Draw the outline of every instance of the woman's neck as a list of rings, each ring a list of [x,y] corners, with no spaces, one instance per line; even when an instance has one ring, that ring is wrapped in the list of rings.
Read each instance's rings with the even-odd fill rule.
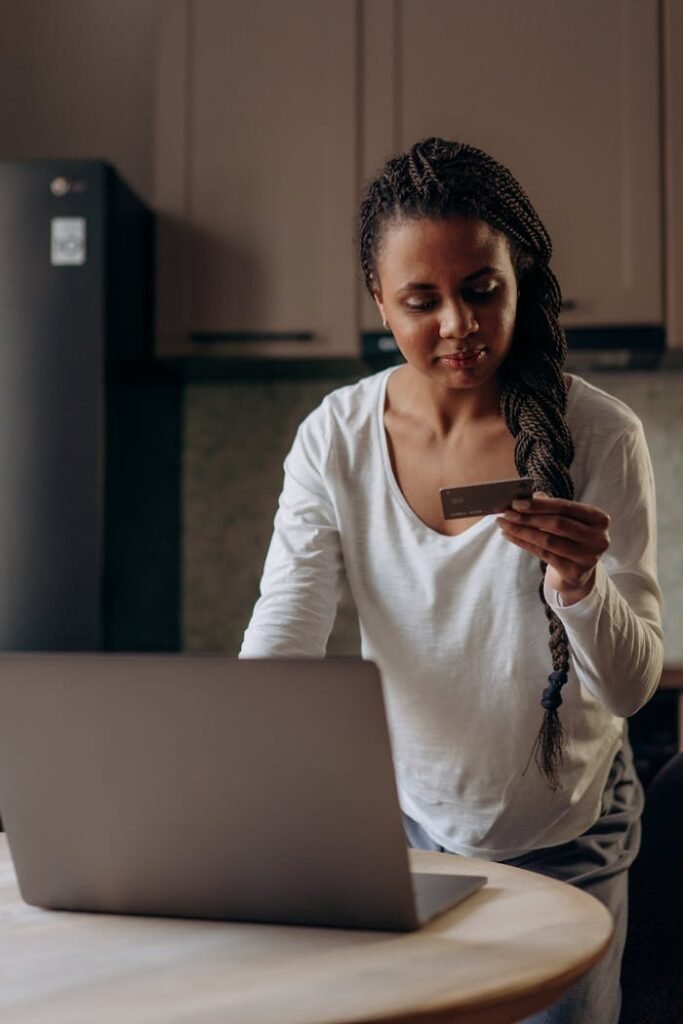
[[[500,407],[500,386],[496,377],[478,387],[468,388],[449,388],[436,383],[406,364],[393,373],[390,382],[390,404],[394,413],[412,419],[442,438],[474,428],[492,420],[502,418]]]

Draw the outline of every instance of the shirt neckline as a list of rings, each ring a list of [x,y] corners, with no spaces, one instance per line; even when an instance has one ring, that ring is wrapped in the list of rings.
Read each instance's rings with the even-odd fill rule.
[[[386,369],[381,384],[377,412],[377,423],[383,467],[388,486],[396,502],[415,528],[420,530],[424,535],[443,543],[451,547],[462,545],[484,530],[489,529],[496,518],[495,513],[485,516],[461,533],[453,535],[444,534],[432,528],[417,515],[406,499],[398,483],[391,462],[387,434],[384,422],[388,381],[392,373],[401,367],[397,366]]]

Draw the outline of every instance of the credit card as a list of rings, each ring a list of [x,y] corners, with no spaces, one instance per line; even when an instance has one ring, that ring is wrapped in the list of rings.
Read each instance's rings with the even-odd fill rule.
[[[467,486],[439,489],[445,519],[480,516],[502,512],[510,508],[513,500],[532,498],[534,486],[530,476]]]

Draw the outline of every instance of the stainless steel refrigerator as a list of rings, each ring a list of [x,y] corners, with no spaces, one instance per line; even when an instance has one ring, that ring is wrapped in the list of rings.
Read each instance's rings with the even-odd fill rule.
[[[180,390],[178,382],[164,379],[151,357],[153,336],[154,218],[110,166],[100,161],[0,162],[0,650],[173,650],[179,646],[179,500]]]

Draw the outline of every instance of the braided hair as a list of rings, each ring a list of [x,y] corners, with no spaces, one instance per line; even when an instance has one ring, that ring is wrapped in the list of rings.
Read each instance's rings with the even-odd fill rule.
[[[481,220],[506,235],[518,285],[519,295],[512,348],[499,371],[501,388],[500,409],[515,442],[515,461],[518,474],[532,477],[535,489],[556,497],[571,499],[575,494],[569,471],[575,450],[565,418],[568,391],[562,371],[567,352],[566,340],[558,319],[562,303],[559,285],[549,266],[552,250],[550,237],[521,186],[505,167],[473,146],[430,137],[414,145],[408,152],[391,159],[367,188],[361,203],[359,241],[361,267],[371,296],[379,284],[377,262],[385,228],[392,221],[425,217],[437,219],[458,215]],[[563,625],[545,600],[543,582],[547,564],[542,561],[539,594],[548,622],[552,671],[542,695],[543,719],[527,765],[534,758],[554,791],[560,785],[558,772],[566,737],[558,712],[569,669],[569,644]]]

